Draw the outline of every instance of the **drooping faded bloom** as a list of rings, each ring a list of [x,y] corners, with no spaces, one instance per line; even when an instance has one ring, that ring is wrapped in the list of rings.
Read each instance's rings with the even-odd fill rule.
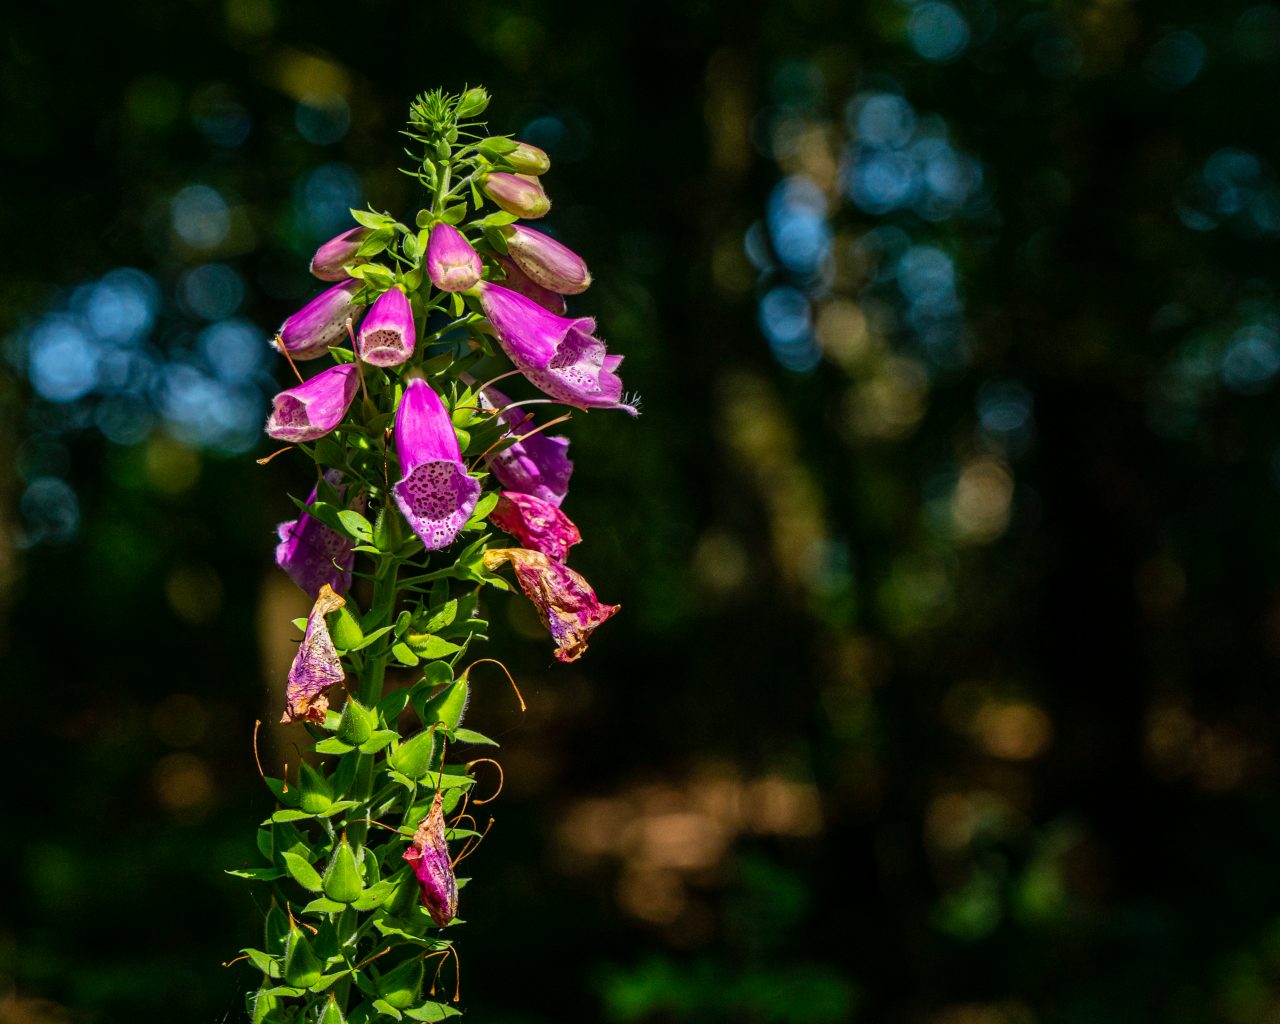
[[[410,382],[401,399],[395,421],[395,439],[402,477],[393,487],[394,499],[409,524],[428,550],[438,550],[450,544],[474,511],[480,492],[480,482],[469,476],[462,461],[459,443],[448,412],[438,396],[424,380],[416,378]]]
[[[587,640],[592,631],[618,611],[620,606],[603,605],[585,579],[562,563],[555,561],[539,551],[517,548],[487,550],[483,557],[484,568],[491,572],[508,561],[512,566],[521,589],[537,608],[558,648],[555,653],[557,660],[567,663],[576,660],[587,648]]]
[[[563,295],[542,287],[528,277],[512,259],[499,255],[494,258],[505,273],[504,286],[530,299],[556,315],[563,316],[567,309],[567,303]]]
[[[272,344],[296,360],[314,359],[326,355],[329,347],[338,344],[346,334],[348,321],[354,323],[358,320],[362,307],[354,301],[354,296],[363,285],[359,280],[349,279],[321,293],[283,322]]]
[[[479,255],[458,229],[441,221],[432,228],[427,247],[425,259],[428,276],[437,289],[448,292],[463,292],[475,286],[481,279],[483,266]]]
[[[503,229],[510,257],[533,282],[546,289],[559,294],[578,294],[588,289],[592,279],[584,260],[569,248],[544,233],[520,224],[512,224]]]
[[[403,859],[409,863],[420,885],[422,904],[439,927],[446,927],[457,914],[458,894],[457,881],[448,851],[443,806],[443,790],[437,789],[429,813],[423,818],[414,834],[411,844],[403,853]]]
[[[369,228],[358,226],[336,236],[319,247],[310,263],[310,272],[317,278],[327,281],[345,281],[348,277],[345,266],[354,262],[361,245],[371,232]]]
[[[328,368],[306,381],[275,396],[265,429],[267,435],[280,440],[295,443],[315,440],[327,434],[342,422],[353,399],[359,382],[357,365],[353,364],[340,364]]]
[[[539,551],[557,562],[565,562],[571,546],[581,541],[581,536],[576,526],[557,506],[532,495],[504,490],[489,517],[491,523],[516,538],[523,548]]]
[[[621,381],[614,372],[622,361],[623,356],[607,354],[604,343],[592,335],[595,325],[593,318],[569,318],[557,316],[531,300],[507,288],[482,281],[472,293],[478,295],[483,312],[489,320],[503,349],[526,378],[550,397],[580,408],[617,408],[636,416],[637,409],[623,400]]]
[[[314,602],[322,587],[327,585],[342,596],[349,589],[352,579],[351,572],[354,562],[353,542],[303,510],[297,519],[280,523],[277,530],[280,541],[276,549],[276,562]],[[336,487],[341,477],[335,469],[325,472],[325,480]],[[317,500],[318,488],[314,488],[306,501],[309,506]],[[354,504],[356,511],[363,511],[364,499],[362,494]]]
[[[323,723],[328,706],[327,689],[343,681],[345,674],[328,630],[324,617],[343,606],[346,602],[326,583],[321,588],[308,618],[304,636],[289,672],[286,689],[286,710],[280,722],[289,723],[304,721]]]
[[[356,345],[359,358],[370,365],[385,367],[399,365],[412,357],[416,344],[416,328],[410,301],[402,290],[393,286],[374,301],[360,328]]]
[[[549,436],[544,433],[532,433],[536,428],[534,417],[523,409],[506,409],[512,401],[491,385],[481,391],[478,397],[481,408],[504,410],[498,413],[510,436],[517,438],[515,442],[487,457],[487,465],[504,489],[538,497],[554,506],[559,506],[567,494],[574,463],[567,457],[568,439],[562,436]]]
[[[518,217],[536,219],[543,217],[550,209],[551,204],[541,184],[534,178],[502,172],[486,174],[481,180],[481,189],[499,208]]]
[[[550,159],[544,150],[531,144],[517,141],[515,149],[503,156],[504,160],[518,173],[538,176],[549,170],[551,165]]]

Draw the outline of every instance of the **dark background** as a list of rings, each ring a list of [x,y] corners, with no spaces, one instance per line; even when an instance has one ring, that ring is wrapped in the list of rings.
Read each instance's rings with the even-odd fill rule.
[[[271,330],[316,290],[305,261],[364,202],[409,217],[417,206],[395,135],[414,92],[485,83],[491,123],[550,152],[551,228],[589,260],[597,282],[573,309],[597,317],[644,414],[575,416],[570,513],[587,537],[574,563],[622,613],[601,629],[581,663],[562,668],[523,603],[495,601],[493,654],[513,667],[530,707],[522,719],[498,673],[480,674],[468,724],[502,738],[507,785],[463,896],[462,992],[471,1020],[1000,1023],[1280,1021],[1280,695],[1280,308],[1278,304],[1280,8],[1270,3],[994,3],[948,0],[588,6],[571,3],[69,3],[7,22],[0,64],[5,174],[0,380],[0,624],[6,800],[0,856],[0,1022],[237,1021],[251,970],[220,967],[258,934],[253,888],[221,873],[253,859],[253,827],[272,807],[252,762],[252,721],[277,718],[292,618],[306,603],[272,564],[273,530],[308,477],[287,455],[262,468],[261,421],[280,370],[265,347]],[[269,770],[298,757],[292,734],[268,728],[261,747]]]

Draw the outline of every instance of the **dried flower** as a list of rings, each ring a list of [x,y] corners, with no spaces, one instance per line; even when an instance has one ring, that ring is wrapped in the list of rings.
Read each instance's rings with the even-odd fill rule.
[[[512,224],[503,229],[510,257],[533,283],[558,294],[578,294],[588,289],[592,279],[586,264],[575,252],[544,233],[520,224]]]
[[[636,416],[637,409],[623,400],[621,381],[614,372],[622,361],[623,356],[607,354],[605,344],[590,333],[596,328],[594,319],[559,317],[527,298],[507,288],[483,281],[474,291],[503,349],[527,379],[550,397],[580,408],[617,408]]]
[[[489,519],[492,524],[515,537],[523,548],[539,551],[558,562],[565,562],[571,546],[581,541],[580,532],[570,519],[555,505],[535,496],[517,492],[503,491]]]
[[[618,611],[620,606],[603,605],[585,579],[562,563],[554,561],[542,552],[519,548],[487,550],[482,558],[485,569],[492,572],[505,563],[510,562],[523,592],[537,608],[558,648],[554,656],[561,662],[573,662],[586,651],[588,638],[592,631]]]
[[[286,710],[281,720],[284,724],[305,721],[323,723],[328,706],[327,689],[344,680],[345,674],[325,622],[325,616],[342,607],[346,602],[326,583],[321,588],[308,618],[303,639],[290,669],[286,689]]]
[[[288,354],[295,360],[313,359],[326,355],[329,347],[339,343],[346,333],[348,321],[353,323],[359,318],[361,306],[353,300],[362,285],[360,281],[349,279],[321,293],[283,322],[273,342],[277,349]]]
[[[358,388],[358,368],[353,364],[341,364],[327,368],[301,384],[276,395],[265,428],[266,433],[273,438],[295,443],[315,440],[329,433],[342,422]]]
[[[346,265],[353,263],[362,244],[371,232],[368,227],[358,226],[336,236],[319,247],[310,263],[310,272],[317,278],[327,281],[345,281],[349,276],[345,269]]]
[[[403,859],[409,863],[420,885],[422,904],[439,927],[446,927],[457,914],[458,892],[456,877],[449,857],[443,808],[443,790],[437,789],[428,814],[423,818],[414,834],[411,844],[403,853]]]
[[[315,601],[322,586],[329,585],[338,594],[345,594],[351,585],[351,572],[354,562],[353,542],[346,536],[335,531],[304,510],[297,519],[281,523],[276,529],[281,542],[276,547],[276,562],[307,595]],[[325,480],[332,485],[338,486],[340,474],[332,469],[325,472]],[[309,506],[317,500],[318,488],[313,488],[307,500]],[[355,503],[357,512],[364,508],[364,499],[362,494]]]
[[[356,348],[360,359],[371,365],[385,367],[400,365],[412,357],[416,343],[416,328],[410,301],[398,287],[391,287],[374,301],[361,326],[357,339]]]
[[[483,270],[481,259],[462,233],[452,225],[440,221],[433,227],[429,237],[425,258],[425,262],[429,279],[438,289],[448,292],[463,292],[475,286],[481,278]]]
[[[407,386],[396,414],[395,439],[402,477],[393,487],[394,500],[427,550],[438,550],[450,544],[474,511],[480,492],[479,481],[468,475],[461,458],[459,443],[448,412],[438,396],[424,380],[415,377]]]

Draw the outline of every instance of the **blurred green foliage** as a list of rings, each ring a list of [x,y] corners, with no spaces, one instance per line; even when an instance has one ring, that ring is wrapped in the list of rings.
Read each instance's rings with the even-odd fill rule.
[[[463,1002],[476,1019],[645,1021],[1266,1022],[1280,1014],[1276,664],[1280,656],[1280,415],[1275,104],[1280,11],[1274,4],[937,2],[657,4],[613,12],[539,1],[442,6],[141,2],[119,7],[75,3],[10,22],[0,66],[7,185],[0,435],[12,456],[0,471],[0,636],[11,810],[0,849],[0,1021],[236,1020],[251,971],[218,966],[250,941],[257,910],[223,870],[252,859],[252,827],[271,807],[253,767],[252,720],[276,718],[290,618],[304,610],[270,564],[272,530],[306,482],[287,456],[255,467],[268,364],[243,345],[245,324],[265,335],[312,292],[305,261],[346,205],[413,206],[394,132],[412,94],[482,81],[495,95],[491,121],[548,149],[554,230],[589,260],[597,283],[573,308],[594,316],[645,402],[642,419],[575,417],[570,512],[585,534],[578,566],[621,611],[573,668],[549,667],[544,636],[517,602],[494,609],[495,641],[530,701],[524,718],[481,679],[471,725],[502,740],[506,788],[462,899]],[[298,760],[288,734],[263,734],[264,764]]]

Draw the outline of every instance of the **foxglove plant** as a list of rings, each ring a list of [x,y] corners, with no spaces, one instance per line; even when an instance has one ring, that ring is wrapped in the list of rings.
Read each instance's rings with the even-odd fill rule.
[[[566,562],[582,535],[563,510],[572,468],[565,438],[543,432],[570,415],[539,424],[525,404],[636,410],[615,374],[622,357],[607,353],[591,318],[565,318],[563,294],[579,294],[591,281],[584,262],[562,244],[515,222],[547,213],[550,204],[537,178],[551,163],[537,147],[481,132],[486,91],[472,88],[460,96],[426,93],[412,104],[407,133],[423,154],[409,173],[423,186],[426,198],[411,227],[385,212],[351,211],[357,224],[319,248],[310,271],[331,285],[284,322],[273,342],[300,380],[277,396],[265,430],[314,463],[313,486],[296,519],[280,524],[276,562],[313,601],[278,711],[311,753],[294,773],[264,778],[278,805],[257,832],[263,863],[231,873],[271,885],[264,935],[243,953],[262,976],[247,1002],[252,1024],[361,1024],[383,1020],[438,1021],[461,1012],[436,996],[435,978],[451,955],[459,903],[457,865],[483,838],[466,808],[482,757],[467,751],[495,742],[461,724],[470,698],[473,644],[487,639],[482,594],[514,589],[501,573],[506,567],[546,622],[559,661],[579,658],[592,631],[615,613]],[[545,396],[515,402],[491,384],[518,374]],[[303,381],[297,362],[327,358],[333,363]],[[490,521],[522,546],[491,544]]]

